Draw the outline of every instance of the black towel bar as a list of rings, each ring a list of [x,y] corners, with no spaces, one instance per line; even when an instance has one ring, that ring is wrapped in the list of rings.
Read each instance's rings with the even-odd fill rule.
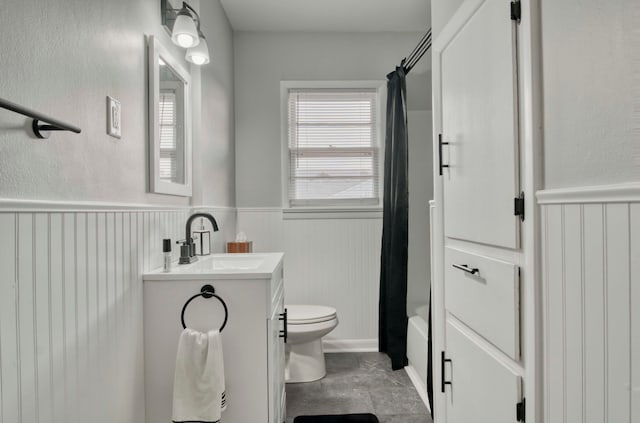
[[[221,333],[227,323],[228,319],[228,308],[226,304],[223,299],[219,296],[215,294],[215,290],[213,286],[207,284],[201,288],[201,292],[189,298],[185,303],[182,309],[181,316],[181,320],[183,328],[186,329],[187,327],[185,323],[184,316],[187,307],[191,301],[198,297],[208,298],[215,297],[221,303],[224,308],[225,313],[225,317],[223,323],[219,329]]]
[[[61,121],[17,104],[5,99],[0,98],[0,107],[31,118],[33,119],[32,126],[34,133],[37,137],[43,139],[48,138],[48,131],[70,131],[76,133],[80,133],[81,129],[73,125]]]

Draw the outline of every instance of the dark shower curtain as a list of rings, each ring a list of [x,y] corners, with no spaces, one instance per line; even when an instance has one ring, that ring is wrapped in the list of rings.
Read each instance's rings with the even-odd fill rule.
[[[390,355],[393,370],[401,369],[408,364],[406,355],[407,343],[407,313],[406,306],[407,284],[408,230],[408,149],[405,69],[401,66],[387,76],[387,103],[384,171],[383,222],[380,281],[379,320],[379,350]]]

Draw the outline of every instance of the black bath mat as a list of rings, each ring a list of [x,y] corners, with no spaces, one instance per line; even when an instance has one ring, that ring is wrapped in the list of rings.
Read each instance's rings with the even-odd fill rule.
[[[356,414],[334,415],[301,416],[296,417],[293,423],[379,423],[379,421],[375,415],[367,413],[368,414]]]

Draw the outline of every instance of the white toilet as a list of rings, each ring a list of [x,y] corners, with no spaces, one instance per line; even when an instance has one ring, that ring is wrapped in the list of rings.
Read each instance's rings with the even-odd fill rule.
[[[287,305],[287,326],[288,336],[286,352],[286,361],[285,378],[287,383],[311,382],[323,378],[326,374],[324,355],[321,338],[331,332],[338,324],[336,309],[331,307],[314,305]]]

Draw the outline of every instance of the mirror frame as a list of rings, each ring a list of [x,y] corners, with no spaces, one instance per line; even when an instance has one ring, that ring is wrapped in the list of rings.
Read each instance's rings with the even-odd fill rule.
[[[160,41],[159,39],[153,36],[148,36],[148,97],[149,151],[149,170],[150,192],[154,193],[190,197],[192,196],[192,125],[191,102],[191,77],[188,71]],[[184,83],[184,168],[184,183],[168,182],[160,178],[159,170],[160,150],[159,105],[160,82],[159,61],[160,57]]]

